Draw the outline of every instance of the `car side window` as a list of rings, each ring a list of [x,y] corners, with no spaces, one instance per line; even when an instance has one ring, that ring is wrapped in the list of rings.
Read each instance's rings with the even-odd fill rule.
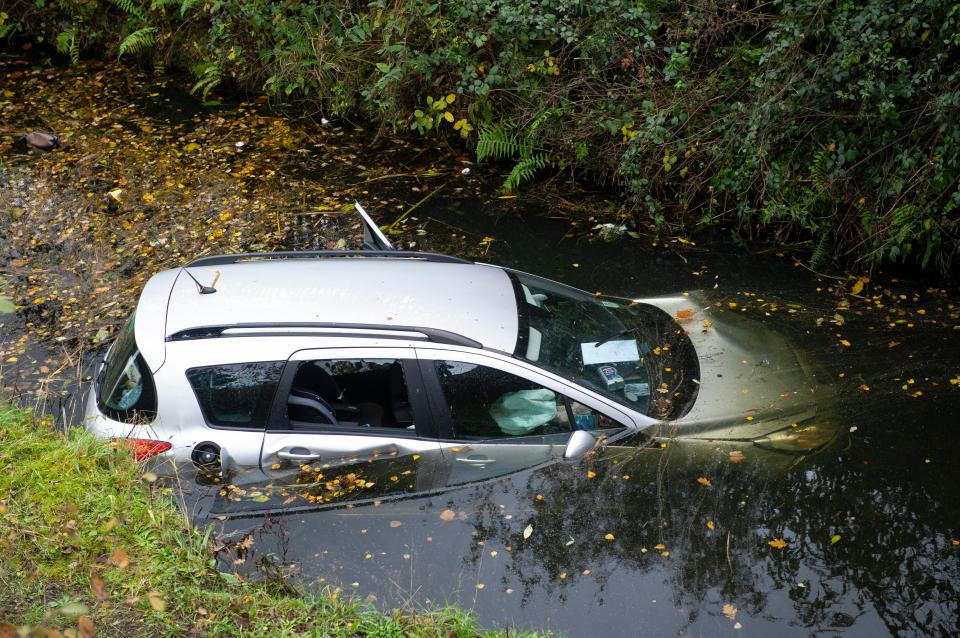
[[[284,364],[284,361],[269,361],[200,367],[188,369],[186,373],[207,422],[214,426],[265,429],[272,403]]]
[[[328,429],[332,426],[351,428],[386,428],[415,431],[414,418],[402,361],[395,359],[334,359],[296,362],[297,367],[286,403],[290,429],[298,430]]]
[[[586,425],[593,412],[584,406],[580,406],[553,391],[521,377],[493,368],[476,364],[452,361],[436,361],[434,365],[450,414],[456,440],[482,440],[503,439],[518,443],[534,443],[557,442],[552,439],[564,440],[579,421]],[[579,414],[572,412],[573,405],[579,406]],[[543,440],[548,435],[551,441]]]

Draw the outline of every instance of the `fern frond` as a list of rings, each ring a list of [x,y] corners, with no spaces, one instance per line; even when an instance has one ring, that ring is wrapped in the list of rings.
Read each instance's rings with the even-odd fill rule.
[[[511,192],[517,190],[522,183],[531,181],[536,175],[541,170],[550,164],[549,156],[543,152],[539,152],[533,154],[528,157],[520,159],[508,175],[502,186],[502,190],[506,192]]]
[[[118,50],[118,57],[121,57],[127,53],[139,54],[153,47],[156,41],[155,35],[158,30],[157,27],[149,26],[140,29],[128,35],[120,44]]]
[[[70,58],[72,64],[77,64],[79,60],[79,47],[77,27],[75,23],[56,36],[56,48],[58,52],[65,54],[69,54]]]
[[[499,159],[511,158],[521,153],[521,144],[511,130],[502,125],[482,125],[479,130],[476,152],[478,163],[488,158]]]
[[[823,232],[810,258],[810,266],[813,270],[824,264],[828,254],[829,243],[831,232]]]
[[[220,69],[214,62],[203,67],[197,71],[198,80],[191,89],[192,94],[200,91],[203,99],[206,99],[210,91],[222,82],[222,75]]]
[[[133,16],[145,22],[147,21],[147,15],[143,8],[133,0],[110,0],[110,2],[121,9],[128,15]]]

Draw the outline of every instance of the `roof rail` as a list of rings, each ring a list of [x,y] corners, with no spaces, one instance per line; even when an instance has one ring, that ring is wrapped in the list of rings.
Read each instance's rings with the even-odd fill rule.
[[[354,258],[380,258],[409,259],[440,263],[472,264],[473,262],[457,257],[436,253],[414,251],[392,250],[315,250],[311,251],[292,251],[257,253],[241,253],[229,255],[218,255],[198,258],[184,265],[184,267],[215,266],[238,263],[245,261],[263,261],[293,259]]]
[[[278,322],[258,322],[203,326],[181,330],[166,337],[167,342],[237,336],[254,336],[289,335],[298,328],[320,328],[350,330],[368,330],[374,332],[410,332],[423,334],[427,341],[437,343],[483,349],[481,343],[462,335],[441,329],[418,326],[412,326],[351,323],[313,322],[282,323]],[[277,333],[257,332],[251,335],[233,334],[224,334],[226,330],[261,329],[277,328]],[[374,337],[382,335],[349,334],[358,337]],[[304,333],[315,336],[319,333]]]

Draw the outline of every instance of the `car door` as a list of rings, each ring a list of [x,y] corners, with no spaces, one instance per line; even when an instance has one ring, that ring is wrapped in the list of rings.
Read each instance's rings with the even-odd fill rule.
[[[453,485],[500,476],[562,458],[568,440],[575,429],[583,429],[609,436],[623,429],[630,422],[625,415],[577,389],[514,363],[482,354],[417,348],[417,355],[438,435],[449,469],[448,484]]]
[[[336,348],[298,351],[289,358],[283,372],[261,451],[261,469],[294,497],[313,503],[328,503],[433,488],[431,469],[442,457],[413,350],[408,348]]]

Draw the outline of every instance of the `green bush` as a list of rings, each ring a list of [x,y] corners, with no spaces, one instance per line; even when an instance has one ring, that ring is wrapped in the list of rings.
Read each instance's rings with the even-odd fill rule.
[[[205,92],[223,82],[285,99],[310,101],[332,116],[360,116],[397,130],[490,143],[507,131],[514,140],[536,139],[536,146],[494,156],[514,162],[506,187],[515,188],[549,167],[617,185],[642,224],[647,219],[659,230],[688,230],[712,223],[738,227],[745,235],[814,242],[813,262],[836,258],[871,268],[886,261],[909,262],[947,272],[958,249],[960,90],[958,71],[960,5],[935,0],[839,2],[780,0],[769,2],[574,0],[333,1],[201,0],[59,0],[41,11],[23,2],[2,28],[48,38],[75,58],[86,48],[188,67],[197,74],[197,89]],[[427,100],[453,93],[459,98],[443,112],[433,112]]]

